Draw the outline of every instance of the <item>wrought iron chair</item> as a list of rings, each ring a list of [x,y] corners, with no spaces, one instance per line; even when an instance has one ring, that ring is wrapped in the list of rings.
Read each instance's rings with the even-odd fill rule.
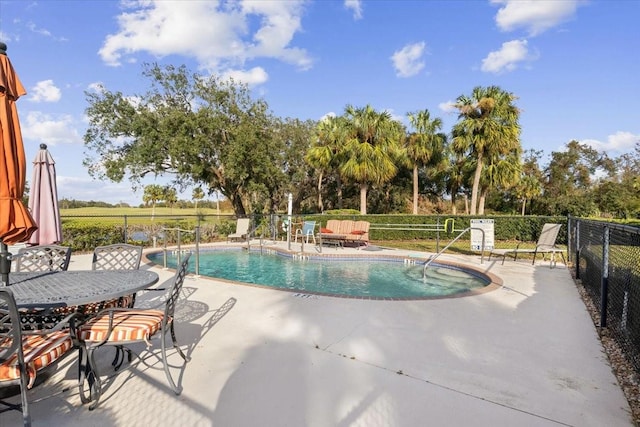
[[[94,249],[92,263],[92,270],[135,270],[139,268],[142,255],[142,247],[129,244],[111,244],[113,245],[99,246]]]
[[[37,245],[39,246],[24,247],[19,249],[15,258],[16,272],[43,272],[66,271],[70,263],[71,247],[56,245]],[[23,330],[35,330],[40,328],[40,324],[51,320],[60,321],[66,316],[75,311],[75,307],[61,307],[50,311],[38,309],[34,309],[21,312],[21,317]]]
[[[92,270],[98,271],[105,270],[135,270],[139,269],[141,261],[143,247],[124,243],[118,243],[109,245],[99,246],[94,249],[92,260]],[[89,307],[85,307],[85,311],[96,312],[105,308],[114,307],[128,307],[132,308],[135,304],[135,300],[136,294],[127,295],[115,300],[105,302],[99,305],[94,305]],[[131,354],[129,350],[123,346],[116,346],[116,354],[112,364],[117,371],[124,361],[124,354],[127,353],[129,361],[131,361]]]
[[[12,292],[9,287],[0,288],[0,386],[20,384],[21,403],[16,404],[0,400],[0,402],[4,407],[0,409],[0,413],[10,410],[18,410],[22,411],[24,426],[31,426],[31,421],[27,394],[27,390],[33,386],[38,372],[59,359],[71,349],[73,344],[68,330],[62,330],[67,324],[68,319],[50,328],[37,331],[22,331],[20,315]]]
[[[174,328],[174,313],[186,274],[189,260],[191,254],[187,253],[181,262],[175,274],[173,283],[167,295],[163,310],[157,308],[141,309],[113,307],[103,310],[83,324],[75,326],[72,322],[72,335],[80,350],[79,379],[80,396],[83,403],[93,401],[89,409],[97,408],[101,394],[101,382],[94,355],[96,349],[106,345],[117,346],[121,347],[132,343],[143,342],[149,347],[151,338],[159,334],[161,341],[161,353],[165,374],[170,385],[177,396],[181,393],[181,388],[176,385],[170,373],[167,359],[166,338],[166,333],[170,332],[173,346],[184,360],[188,361],[187,357],[178,346]]]
[[[29,247],[20,248],[16,257],[16,271],[21,272],[67,271],[69,265],[71,253],[71,248],[57,245],[41,245]]]
[[[111,244],[113,245],[99,246],[94,249],[92,261],[92,270],[138,270],[140,265],[143,247],[129,244]],[[135,295],[129,295],[118,299],[117,305],[125,307],[133,307],[135,303]],[[107,308],[105,306],[100,308]]]

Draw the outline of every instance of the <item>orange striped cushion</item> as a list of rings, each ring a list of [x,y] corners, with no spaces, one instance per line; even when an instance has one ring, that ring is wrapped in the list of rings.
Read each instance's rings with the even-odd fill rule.
[[[29,335],[23,336],[23,352],[29,380],[28,388],[32,387],[35,381],[37,372],[52,363],[66,353],[72,346],[72,341],[68,331],[58,331],[53,333],[45,335]],[[20,379],[20,371],[18,365],[17,353],[9,359],[3,362],[0,366],[0,381],[5,381]]]
[[[159,310],[129,310],[114,313],[113,328],[109,337],[109,342],[118,342],[147,340],[159,330],[164,316],[164,312]],[[98,342],[106,339],[109,327],[109,314],[103,314],[101,316],[91,319],[78,330],[78,339],[85,341]]]

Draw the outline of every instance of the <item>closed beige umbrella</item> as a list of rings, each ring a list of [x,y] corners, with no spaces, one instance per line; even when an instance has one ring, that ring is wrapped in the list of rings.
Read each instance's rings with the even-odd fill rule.
[[[29,204],[29,209],[31,214],[38,226],[38,230],[33,233],[29,241],[31,244],[42,245],[46,245],[58,243],[62,242],[62,235],[60,215],[58,201],[55,162],[47,148],[46,144],[41,144],[38,152],[33,162],[33,171],[30,189]]]

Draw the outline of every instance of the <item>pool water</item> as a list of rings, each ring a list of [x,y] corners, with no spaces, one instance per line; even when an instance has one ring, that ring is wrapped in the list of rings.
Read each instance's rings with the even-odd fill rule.
[[[423,278],[424,261],[406,263],[401,259],[346,258],[342,260],[338,258],[301,260],[275,253],[264,253],[236,249],[200,251],[199,270],[200,275],[298,292],[352,297],[412,299],[451,296],[483,288],[489,284],[490,280],[480,274],[443,264],[433,263],[427,270],[427,276]],[[163,252],[147,255],[151,261],[158,264],[163,264]],[[176,268],[176,254],[167,254],[167,267]],[[191,273],[195,272],[195,262],[193,256],[189,268]]]

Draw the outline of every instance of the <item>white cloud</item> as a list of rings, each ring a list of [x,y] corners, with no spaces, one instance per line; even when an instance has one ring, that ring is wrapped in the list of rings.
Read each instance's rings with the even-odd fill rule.
[[[512,71],[517,68],[518,63],[533,59],[529,55],[526,40],[515,40],[503,43],[499,51],[490,52],[489,54],[482,62],[481,70],[485,72],[498,73],[505,71]]]
[[[255,86],[264,83],[268,80],[268,75],[265,70],[261,67],[255,67],[250,70],[228,70],[221,75],[223,79],[231,78],[235,81],[245,83],[250,86]]]
[[[328,112],[319,119],[319,121],[325,121],[329,118],[331,117],[333,118],[337,117],[337,114],[334,112]]]
[[[82,144],[83,140],[75,126],[75,122],[70,115],[65,115],[55,118],[41,112],[34,111],[27,113],[26,118],[21,120],[21,127],[23,138],[28,141],[33,141],[39,143],[44,143],[48,145],[53,146],[60,144]]]
[[[523,28],[528,32],[530,36],[535,36],[568,20],[574,16],[578,7],[581,2],[580,0],[491,0],[492,4],[504,5],[499,10],[495,18],[498,27],[503,31],[512,31],[519,28]]]
[[[58,41],[68,41],[67,38],[63,37],[54,36],[50,31],[44,28],[40,28],[36,26],[36,24],[32,22],[27,22],[26,26],[30,31],[36,34]]]
[[[425,64],[423,60],[422,61],[426,45],[423,41],[418,43],[410,44],[395,52],[394,53],[391,58],[398,77],[410,77],[417,74],[424,68]]]
[[[32,96],[28,99],[33,102],[39,103],[40,102],[58,102],[61,98],[61,92],[59,88],[54,85],[53,80],[45,80],[37,83],[36,86],[31,89]]]
[[[579,142],[588,145],[597,150],[603,152],[615,151],[616,152],[622,153],[630,151],[634,148],[636,144],[640,142],[640,135],[635,135],[630,132],[619,131],[614,134],[607,137],[607,141],[603,142],[592,139],[586,139]]]
[[[0,40],[6,43],[12,41],[12,40],[11,36],[7,33],[1,30],[0,31]]]
[[[312,67],[312,61],[305,50],[290,46],[294,35],[301,30],[301,20],[304,0],[293,0],[281,2],[195,2],[144,0],[135,0],[125,3],[129,10],[118,17],[119,31],[108,36],[99,52],[104,62],[115,67],[127,59],[133,59],[132,55],[143,51],[160,58],[169,55],[182,55],[195,58],[203,69],[217,72],[244,67],[245,63],[256,58],[274,58],[294,65],[303,70]]]
[[[344,0],[344,7],[353,11],[353,18],[356,20],[362,19],[363,15],[362,4],[361,0]]]
[[[454,101],[449,100],[449,101],[444,102],[439,104],[438,107],[440,110],[446,113],[453,113],[458,111],[456,107],[455,108],[456,102]]]
[[[407,123],[407,117],[404,115],[399,115],[395,113],[394,109],[390,109],[388,108],[383,110],[389,114],[392,120],[402,123]]]
[[[32,22],[28,22],[26,26],[31,31],[37,34],[39,34],[47,37],[51,37],[52,35],[49,30],[47,30],[43,28],[39,28]]]
[[[101,82],[92,82],[94,83],[90,83],[87,87],[88,90],[98,93],[102,93],[105,91],[104,84]]]

